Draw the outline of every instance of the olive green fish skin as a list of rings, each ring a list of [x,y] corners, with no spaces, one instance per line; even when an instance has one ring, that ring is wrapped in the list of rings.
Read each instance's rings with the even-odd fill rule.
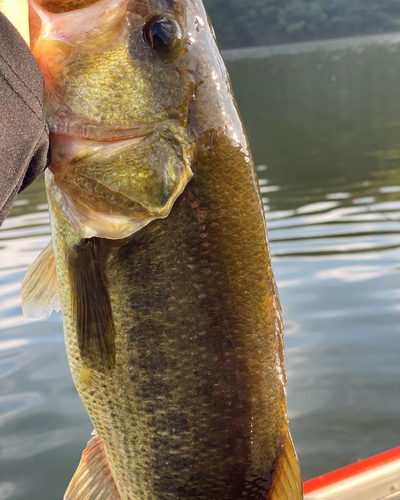
[[[283,365],[283,331],[280,305],[271,265],[262,203],[253,162],[230,88],[230,82],[212,36],[201,2],[165,2],[159,0],[139,2],[144,11],[130,16],[128,43],[125,24],[115,42],[95,51],[94,39],[76,46],[40,38],[35,52],[46,78],[48,119],[54,132],[62,133],[63,119],[68,118],[68,133],[85,130],[92,138],[105,126],[128,127],[131,123],[150,134],[131,148],[132,158],[140,157],[141,165],[152,164],[154,153],[148,154],[150,140],[163,136],[170,147],[164,157],[167,168],[157,165],[153,186],[148,173],[135,177],[129,154],[110,154],[105,162],[95,162],[93,153],[73,153],[53,140],[55,161],[46,179],[67,350],[73,379],[87,411],[105,447],[112,473],[122,500],[235,500],[242,498],[261,500],[301,500],[301,475],[290,442],[286,412],[285,375]],[[190,166],[193,176],[175,202],[168,216],[157,219],[127,238],[85,240],[68,216],[63,197],[68,188],[81,207],[90,202],[90,209],[108,215],[111,205],[116,214],[137,212],[136,202],[146,211],[154,210],[140,197],[150,189],[156,206],[162,196],[156,187],[161,175],[178,177]],[[74,288],[74,273],[91,245],[102,286],[97,288],[112,314],[113,334],[103,338],[114,343],[111,357],[107,362],[91,358],[82,346],[93,342],[79,343],[85,318],[77,318],[77,301],[87,299]],[[182,46],[168,59],[148,51],[139,35],[145,21],[153,11],[158,14],[165,3],[167,12],[176,16],[182,28]],[[274,481],[281,468],[289,478],[282,494]],[[281,466],[282,445],[291,452],[289,473]],[[68,175],[87,179],[74,185]],[[97,304],[91,299],[86,306],[93,309]],[[99,332],[106,322],[99,320]]]
[[[199,163],[195,177],[166,220],[154,222],[121,246],[113,242],[102,242],[107,252],[105,271],[116,331],[116,368],[108,373],[92,372],[89,383],[82,382],[83,363],[77,345],[74,318],[63,312],[68,352],[75,384],[97,431],[105,444],[117,484],[123,499],[209,499],[266,498],[279,445],[287,431],[280,308],[267,247],[264,220],[253,167],[224,136],[215,138],[212,152]],[[58,213],[55,219],[55,247],[63,248],[71,230],[63,215]],[[61,253],[57,260],[64,287],[68,287],[68,271],[62,263],[65,256]],[[70,311],[70,296],[66,293],[63,311]]]

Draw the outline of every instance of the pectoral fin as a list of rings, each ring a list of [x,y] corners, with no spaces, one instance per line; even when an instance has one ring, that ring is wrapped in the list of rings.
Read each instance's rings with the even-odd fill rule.
[[[272,483],[268,495],[267,500],[303,500],[303,483],[298,461],[291,437],[289,430],[287,429],[281,443],[278,456],[274,468]]]
[[[107,372],[115,366],[116,357],[115,342],[115,329],[110,300],[103,271],[103,264],[101,254],[101,243],[95,237],[84,241],[73,249],[66,248],[66,258],[69,270],[69,276],[72,294],[71,300],[72,312],[74,317],[79,350],[83,360],[88,367],[100,372]]]
[[[81,461],[64,496],[64,500],[122,500],[116,487],[108,461],[103,443],[99,436],[95,435],[89,442],[82,455]]]
[[[23,312],[26,318],[31,319],[40,319],[45,316],[49,316],[54,310],[57,312],[61,309],[55,261],[52,241],[48,246],[44,249],[29,269],[22,283],[21,291]]]

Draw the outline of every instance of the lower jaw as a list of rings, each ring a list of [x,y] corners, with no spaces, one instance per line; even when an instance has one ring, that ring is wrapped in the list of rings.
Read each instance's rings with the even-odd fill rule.
[[[89,155],[96,153],[102,148],[107,148],[107,150],[129,147],[147,138],[151,134],[126,138],[120,138],[113,140],[107,140],[99,141],[84,139],[78,136],[66,135],[51,133],[50,135],[51,147],[52,163],[49,168],[55,175],[59,173],[67,167],[73,158],[84,151]]]
[[[70,221],[73,223],[80,237],[84,239],[95,237],[113,240],[121,240],[126,238],[137,232],[154,220],[153,218],[138,220],[134,220],[124,217],[110,216],[93,213],[90,217],[86,214],[71,210],[69,216]],[[84,221],[82,218],[82,214],[85,219]]]
[[[121,240],[127,238],[146,226],[158,217],[151,216],[151,214],[135,219],[128,216],[99,213],[86,204],[78,203],[56,185],[53,172],[49,169],[46,173],[46,185],[52,196],[79,236],[83,239],[95,237],[113,240]]]

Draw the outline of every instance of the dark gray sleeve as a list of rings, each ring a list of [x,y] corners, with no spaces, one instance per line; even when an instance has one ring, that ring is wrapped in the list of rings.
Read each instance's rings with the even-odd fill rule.
[[[8,213],[18,193],[34,181],[44,170],[48,164],[49,146],[49,132],[44,115],[43,106],[44,81],[38,66],[30,50],[21,36],[4,15],[0,13],[0,226]]]

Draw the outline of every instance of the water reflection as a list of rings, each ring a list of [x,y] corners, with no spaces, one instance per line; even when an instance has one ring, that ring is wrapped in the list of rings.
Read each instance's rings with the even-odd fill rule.
[[[240,107],[252,143],[256,161],[263,165],[258,172],[264,182],[261,186],[265,204],[275,271],[280,291],[286,328],[286,359],[291,427],[306,479],[399,445],[400,377],[398,359],[400,352],[399,282],[400,210],[399,138],[400,134],[399,35],[372,37],[229,52],[230,68]]]
[[[340,42],[285,47],[227,54],[234,86],[254,151],[269,230],[273,262],[283,304],[286,333],[286,359],[291,427],[306,479],[400,444],[400,363],[400,263],[400,144],[399,36],[387,35]],[[23,193],[0,232],[0,500],[60,499],[92,429],[73,387],[66,359],[60,316],[27,324],[22,316],[19,288],[26,269],[50,240],[50,231],[42,181]]]
[[[15,491],[15,485],[11,484],[12,483],[3,482],[5,483],[0,483],[0,499],[3,500],[7,500],[11,499]]]

